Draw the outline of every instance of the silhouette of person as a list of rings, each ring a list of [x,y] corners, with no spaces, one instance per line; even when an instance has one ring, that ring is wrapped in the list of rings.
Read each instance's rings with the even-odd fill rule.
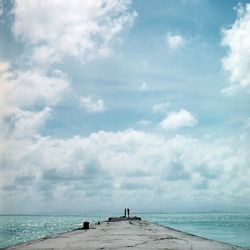
[[[126,217],[127,209],[125,207],[124,211],[124,215],[126,219]]]
[[[130,211],[129,207],[128,209],[127,207],[127,212],[129,218]]]

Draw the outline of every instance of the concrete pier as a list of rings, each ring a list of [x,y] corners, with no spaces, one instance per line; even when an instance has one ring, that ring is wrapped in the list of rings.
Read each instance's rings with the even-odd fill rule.
[[[105,249],[159,249],[171,250],[169,249],[182,250],[186,249],[193,250],[239,250],[243,248],[207,239],[169,228],[161,226],[141,220],[135,219],[121,220],[115,221],[113,220],[94,224],[90,224],[90,229],[86,230],[78,230],[26,243],[16,246],[8,248],[6,249],[24,250],[35,249],[43,250],[48,249],[52,250],[65,249],[71,250],[82,249],[90,250]]]

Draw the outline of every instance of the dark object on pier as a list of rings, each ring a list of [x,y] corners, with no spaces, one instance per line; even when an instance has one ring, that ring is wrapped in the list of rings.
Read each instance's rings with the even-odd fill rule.
[[[81,229],[89,229],[89,222],[85,221],[84,223],[83,221],[83,228]]]
[[[141,220],[141,218],[136,216],[132,217],[128,217],[130,218],[126,217],[122,216],[123,217],[110,217],[108,218],[108,222],[112,222],[125,221],[137,220]]]

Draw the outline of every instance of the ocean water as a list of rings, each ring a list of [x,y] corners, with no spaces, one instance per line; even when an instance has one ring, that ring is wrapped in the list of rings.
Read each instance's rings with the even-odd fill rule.
[[[204,213],[206,214],[146,214],[142,215],[145,220],[151,221],[157,224],[170,227],[179,230],[183,231],[200,236],[210,239],[224,242],[250,249],[250,214],[224,214],[220,213],[216,214]]]
[[[71,231],[82,226],[83,221],[97,222],[98,220],[102,220],[107,219],[107,217],[99,216],[42,216],[38,215],[34,216],[18,215],[0,215],[0,248],[15,245],[24,242],[37,239],[56,234]]]
[[[216,240],[233,244],[250,249],[250,214],[136,214],[144,219],[161,225],[170,227],[197,235]],[[27,241],[38,239],[43,237],[60,233],[70,231],[81,226],[83,221],[95,222],[107,219],[108,216],[103,215],[101,216],[12,216],[5,216],[0,216],[0,248],[10,246]]]

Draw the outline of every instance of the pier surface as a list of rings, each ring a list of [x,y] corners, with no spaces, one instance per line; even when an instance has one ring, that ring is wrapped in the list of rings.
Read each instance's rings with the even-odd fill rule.
[[[215,241],[210,240],[183,232],[144,221],[136,220],[121,220],[123,221],[109,222],[102,222],[99,224],[90,225],[90,230],[78,230],[42,239],[21,244],[7,249],[18,250],[38,249],[40,250],[51,249],[66,249],[70,250],[83,249],[90,250],[99,249],[163,249],[168,250],[172,249],[179,250],[189,249],[196,250],[239,250],[243,248]]]

